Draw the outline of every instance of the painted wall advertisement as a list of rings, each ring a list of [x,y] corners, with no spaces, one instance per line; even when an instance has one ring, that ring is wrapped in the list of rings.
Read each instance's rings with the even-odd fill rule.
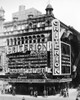
[[[60,34],[60,24],[59,20],[55,19],[52,21],[52,46],[53,50],[52,48],[53,56],[53,63],[52,67],[53,71],[53,75],[61,75],[61,47]]]

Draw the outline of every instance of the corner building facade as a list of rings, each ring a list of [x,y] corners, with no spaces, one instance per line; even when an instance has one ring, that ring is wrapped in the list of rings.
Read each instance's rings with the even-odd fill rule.
[[[68,41],[64,41],[66,37],[67,39],[73,34],[69,29],[69,27],[54,17],[53,12],[52,14],[53,9],[51,5],[49,3],[46,8],[46,14],[42,14],[34,17],[32,13],[29,14],[27,19],[25,20],[18,20],[18,17],[14,17],[14,19],[12,22],[4,23],[4,26],[3,39],[6,39],[6,56],[8,60],[8,71],[6,72],[6,76],[5,80],[7,81],[14,86],[15,86],[15,89],[16,93],[21,94],[26,94],[33,95],[37,90],[37,94],[40,95],[44,95],[44,94],[48,95],[52,95],[59,92],[63,88],[68,87],[68,85],[72,80],[71,75],[72,71],[71,64],[71,45],[69,39]]]

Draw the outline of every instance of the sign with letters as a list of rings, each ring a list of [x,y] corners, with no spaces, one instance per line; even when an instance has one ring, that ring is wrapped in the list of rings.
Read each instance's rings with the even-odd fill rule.
[[[60,24],[59,20],[55,19],[52,21],[52,46],[53,58],[53,62],[52,67],[53,71],[53,75],[61,75],[61,47],[60,34]]]
[[[52,44],[48,42],[46,43],[32,43],[24,44],[16,46],[7,46],[7,54],[10,54],[18,52],[25,52],[29,51],[37,53],[43,53],[47,52],[48,49],[48,52],[51,48],[50,44],[51,45]]]
[[[45,69],[43,68],[34,68],[26,69],[22,68],[20,69],[9,69],[9,72],[12,73],[43,73]]]

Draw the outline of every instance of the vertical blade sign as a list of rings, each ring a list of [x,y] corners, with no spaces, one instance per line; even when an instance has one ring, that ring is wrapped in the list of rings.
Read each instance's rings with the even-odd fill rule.
[[[53,59],[53,63],[52,70],[53,68],[52,72],[53,70],[53,75],[60,75],[61,73],[61,47],[60,34],[60,24],[59,20],[55,19],[52,21],[52,45]]]

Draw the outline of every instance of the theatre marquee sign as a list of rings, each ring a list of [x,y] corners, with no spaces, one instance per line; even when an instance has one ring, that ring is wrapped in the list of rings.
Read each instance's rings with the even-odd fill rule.
[[[22,53],[29,51],[36,53],[44,53],[50,50],[51,48],[51,42],[49,41],[50,42],[45,43],[47,42],[43,43],[29,43],[20,45],[12,46],[7,46],[6,50],[7,48],[7,54],[10,54],[20,52],[24,52]]]
[[[61,75],[61,47],[60,34],[60,24],[59,20],[55,19],[52,21],[52,45],[53,59],[53,64],[52,65],[53,69],[52,67],[53,71],[53,75]]]

